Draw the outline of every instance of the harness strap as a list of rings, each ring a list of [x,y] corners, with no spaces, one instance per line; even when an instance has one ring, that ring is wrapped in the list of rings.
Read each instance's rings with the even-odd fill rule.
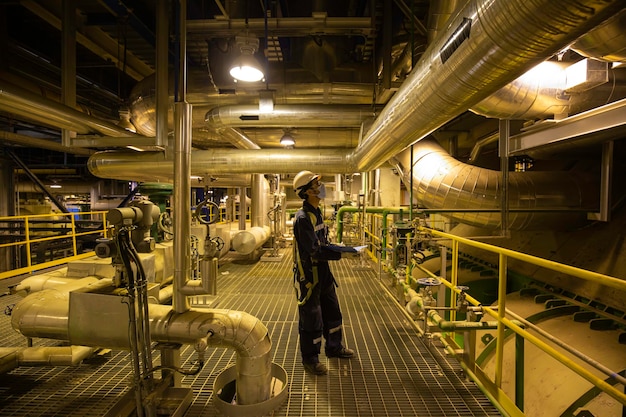
[[[298,306],[302,306],[308,301],[312,294],[314,287],[319,283],[318,268],[314,261],[312,269],[313,275],[313,281],[306,284],[307,291],[303,299],[298,301]],[[305,277],[304,270],[302,264],[297,242],[294,242],[293,246],[294,248],[294,258],[296,261],[297,266],[300,277]],[[313,212],[307,211],[307,213],[315,230],[317,231],[316,226],[317,218]],[[299,282],[294,281],[294,287],[296,287],[297,295],[300,286]]]

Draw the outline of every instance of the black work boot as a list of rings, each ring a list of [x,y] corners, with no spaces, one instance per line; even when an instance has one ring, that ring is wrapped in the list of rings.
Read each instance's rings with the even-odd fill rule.
[[[326,356],[330,358],[334,357],[347,359],[353,357],[355,353],[354,350],[347,348],[343,347],[338,350],[333,352],[326,352]]]
[[[328,371],[326,366],[324,364],[317,362],[319,363],[303,363],[304,368],[307,373],[314,375],[326,375]]]

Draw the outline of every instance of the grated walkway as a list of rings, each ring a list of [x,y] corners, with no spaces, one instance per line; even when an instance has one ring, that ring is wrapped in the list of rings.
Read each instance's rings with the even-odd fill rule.
[[[385,290],[376,269],[362,268],[355,260],[343,259],[332,266],[339,285],[338,292],[344,317],[344,343],[358,353],[352,360],[320,357],[329,367],[328,376],[316,377],[304,373],[299,357],[295,296],[291,283],[291,250],[285,249],[281,262],[265,262],[249,263],[231,254],[219,262],[218,297],[192,300],[194,304],[210,303],[212,307],[245,311],[259,318],[269,329],[273,345],[273,361],[285,368],[289,378],[289,396],[273,416],[381,417],[386,416],[448,417],[457,416],[501,416],[497,410],[473,383],[465,380],[457,363],[448,360],[440,347],[427,345],[416,333],[391,296]],[[0,376],[0,416],[103,416],[128,389],[133,376],[127,352],[114,351],[105,356],[92,358],[73,368],[61,367],[21,367]],[[205,368],[198,375],[183,377],[183,384],[193,388],[193,402],[184,416],[189,417],[219,415],[212,402],[214,378],[225,368],[235,363],[235,354],[232,350],[208,347]],[[9,316],[1,315],[2,347],[26,346],[26,340],[11,328]],[[182,366],[189,369],[195,360],[193,348],[186,346],[181,349]],[[0,297],[0,305],[4,308],[21,300],[17,295]],[[36,339],[34,346],[58,345],[56,341]],[[4,291],[7,283],[0,281],[0,291]],[[155,350],[155,363],[160,358]]]

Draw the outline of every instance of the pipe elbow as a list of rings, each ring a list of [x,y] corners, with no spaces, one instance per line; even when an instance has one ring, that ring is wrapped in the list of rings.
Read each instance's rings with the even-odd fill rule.
[[[189,344],[194,344],[197,340],[207,337],[208,344],[229,346],[236,350],[240,357],[257,357],[270,354],[271,349],[271,343],[267,329],[259,319],[245,312],[226,310],[211,310],[203,311],[189,310],[182,313],[176,313],[167,306],[157,305],[150,305],[151,327],[152,336],[156,340]]]

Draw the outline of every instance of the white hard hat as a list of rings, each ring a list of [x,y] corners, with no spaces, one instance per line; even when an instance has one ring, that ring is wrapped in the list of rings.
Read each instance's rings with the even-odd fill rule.
[[[293,187],[296,192],[301,188],[305,186],[314,180],[320,177],[319,173],[318,175],[310,171],[305,170],[298,173],[294,178],[293,183]]]

